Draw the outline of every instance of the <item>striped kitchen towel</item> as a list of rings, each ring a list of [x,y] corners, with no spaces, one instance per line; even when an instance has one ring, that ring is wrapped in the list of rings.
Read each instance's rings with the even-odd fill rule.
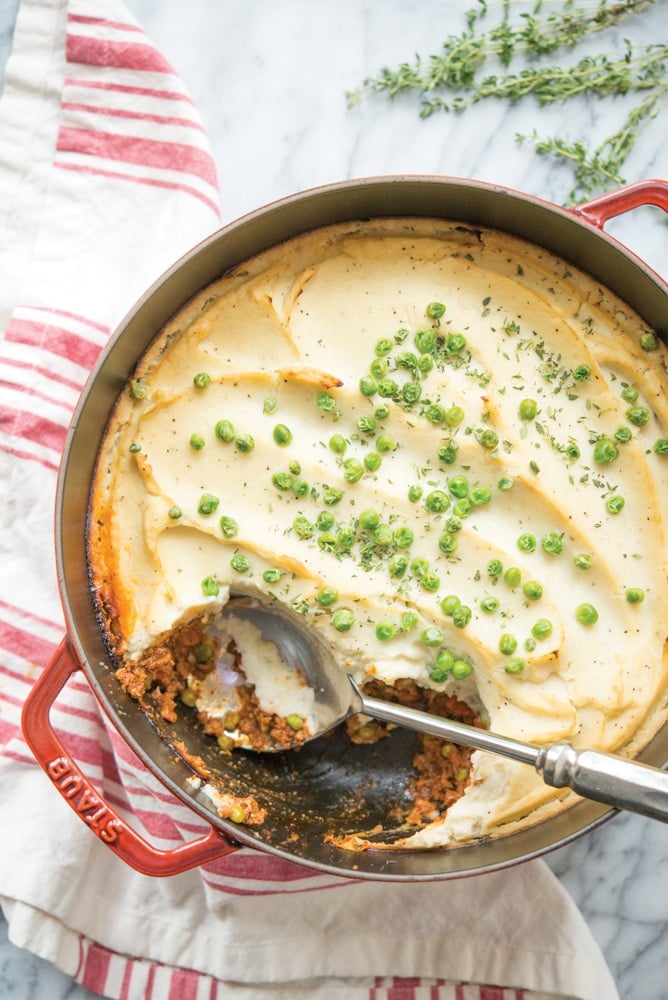
[[[552,996],[613,1000],[618,996],[602,957],[577,909],[542,862],[533,861],[509,871],[448,883],[391,884],[342,879],[247,848],[171,878],[151,879],[124,865],[59,798],[23,741],[19,718],[24,699],[62,639],[63,625],[53,555],[53,509],[58,467],[73,407],[110,333],[138,296],[164,269],[219,224],[216,168],[202,124],[183,84],[120,3],[110,0],[22,0],[0,108],[0,724],[0,897],[14,943],[34,951],[101,996],[126,1000],[223,1000],[295,1000],[535,1000]],[[206,833],[206,825],[150,775],[106,718],[83,677],[74,675],[53,707],[52,722],[94,787],[156,846],[168,849]]]

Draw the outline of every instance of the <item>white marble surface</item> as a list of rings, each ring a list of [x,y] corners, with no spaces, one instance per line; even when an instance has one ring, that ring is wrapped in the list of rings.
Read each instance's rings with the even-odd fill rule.
[[[421,122],[411,100],[370,99],[353,112],[346,109],[344,93],[381,67],[437,51],[440,39],[464,27],[463,13],[475,5],[473,0],[421,0],[419,7],[401,0],[189,0],[188,5],[171,0],[131,0],[126,4],[181,75],[197,103],[214,147],[221,185],[224,222],[273,199],[313,185],[350,177],[392,173],[443,173],[501,183],[561,203],[573,183],[567,170],[516,145],[514,134],[533,130],[600,141],[621,123],[625,102],[580,102],[576,107],[480,105],[457,117],[438,115]],[[626,813],[545,859],[579,906],[605,954],[623,1000],[663,1000],[668,994],[668,834],[667,827]],[[0,923],[0,998],[15,1000],[82,1000],[92,995],[6,941],[6,926]],[[668,230],[664,214],[645,208],[615,221],[608,229],[668,279]],[[628,163],[626,180],[668,176],[667,112],[643,134]],[[647,13],[590,46],[620,50],[626,37],[645,43],[665,37],[666,1],[658,0]],[[0,0],[0,69],[10,32],[16,0]]]

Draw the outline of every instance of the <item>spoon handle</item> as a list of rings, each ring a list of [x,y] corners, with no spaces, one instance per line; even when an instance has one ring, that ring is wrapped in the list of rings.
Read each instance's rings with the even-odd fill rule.
[[[365,695],[350,680],[360,700],[355,709],[377,719],[443,738],[461,745],[492,752],[533,766],[549,786],[560,788],[567,787],[586,798],[668,823],[668,773],[654,767],[602,752],[590,750],[577,750],[568,742],[558,742],[542,748],[468,725]]]
[[[535,766],[545,782],[554,787],[568,787],[584,797],[668,823],[668,773],[654,767],[606,753],[590,750],[577,750],[568,743],[559,742],[540,750]]]

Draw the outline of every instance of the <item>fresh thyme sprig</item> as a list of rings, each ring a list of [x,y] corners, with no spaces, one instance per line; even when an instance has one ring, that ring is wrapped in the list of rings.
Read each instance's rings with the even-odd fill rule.
[[[437,111],[457,112],[488,98],[504,99],[514,103],[531,96],[541,107],[583,95],[603,97],[643,94],[643,99],[631,110],[621,128],[591,152],[586,141],[523,135],[516,137],[519,142],[532,142],[537,153],[553,156],[573,169],[576,181],[568,199],[571,204],[623,182],[622,168],[644,125],[659,114],[668,100],[668,44],[650,44],[636,51],[628,41],[623,55],[613,59],[606,55],[585,56],[573,66],[544,65],[543,56],[573,48],[584,39],[648,8],[655,0],[627,0],[609,5],[602,0],[593,8],[575,8],[572,0],[565,0],[558,11],[539,17],[542,5],[539,1],[534,13],[521,13],[514,22],[511,0],[504,0],[501,23],[483,31],[479,27],[488,10],[486,0],[480,0],[480,6],[467,14],[467,31],[447,37],[440,53],[424,61],[417,55],[413,63],[403,62],[395,71],[384,67],[376,78],[367,78],[359,89],[347,93],[349,108],[371,93],[383,93],[391,99],[403,92],[412,92],[419,97],[419,115],[425,119]],[[517,60],[524,60],[519,72],[503,72]],[[503,68],[501,73],[482,75],[495,63]]]

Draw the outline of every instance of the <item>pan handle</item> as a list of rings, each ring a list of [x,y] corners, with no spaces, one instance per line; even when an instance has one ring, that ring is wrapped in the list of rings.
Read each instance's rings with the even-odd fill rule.
[[[67,639],[63,640],[27,696],[22,713],[22,728],[28,746],[56,789],[98,838],[128,865],[147,876],[170,876],[212,861],[239,849],[213,827],[202,837],[168,850],[159,849],[148,842],[121,818],[105,799],[101,797],[68,752],[50,722],[50,710],[68,679],[80,666],[75,659]]]
[[[648,179],[623,187],[618,190],[601,195],[573,209],[573,213],[583,217],[597,228],[602,229],[608,220],[625,213],[636,208],[650,205],[661,208],[668,213],[668,181],[657,179]]]

